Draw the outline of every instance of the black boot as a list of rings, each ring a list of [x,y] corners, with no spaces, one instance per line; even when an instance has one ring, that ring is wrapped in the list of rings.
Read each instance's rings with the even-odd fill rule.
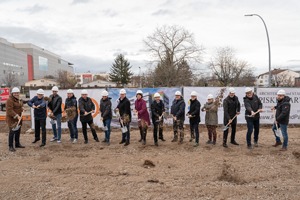
[[[140,133],[140,138],[139,142],[142,142],[143,140],[143,131],[142,127],[139,127]]]
[[[177,142],[178,140],[178,136],[176,135],[174,135],[174,137],[172,141],[170,142]]]
[[[14,152],[16,151],[15,148],[14,149],[11,145],[9,148],[9,151]]]
[[[35,138],[35,140],[31,143],[35,143],[39,141],[40,139]]]
[[[15,148],[24,148],[26,147],[20,144],[16,144]]]

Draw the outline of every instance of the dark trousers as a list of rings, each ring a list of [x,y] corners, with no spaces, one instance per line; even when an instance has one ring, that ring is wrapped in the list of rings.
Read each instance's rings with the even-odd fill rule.
[[[157,142],[158,140],[157,136],[157,132],[159,132],[159,139],[163,139],[163,122],[157,122],[153,124],[154,128],[153,126],[153,134],[154,142]]]
[[[40,140],[40,129],[42,129],[42,144],[46,144],[46,119],[35,119],[35,140]]]
[[[178,130],[180,134],[180,138],[183,139],[184,137],[184,130],[183,125],[184,121],[182,120],[173,120],[173,126],[174,138],[178,138]]]
[[[88,141],[87,130],[87,126],[88,124],[90,128],[93,136],[95,140],[99,138],[98,137],[94,126],[93,120],[86,122],[81,122],[82,124],[82,130],[85,142],[86,141]]]
[[[249,118],[246,118],[247,126],[247,130],[248,128],[246,138],[247,144],[248,146],[251,145],[251,136],[254,128],[254,142],[257,143],[258,141],[259,133],[259,129],[260,121],[259,119],[255,119],[251,118],[247,117]]]
[[[190,126],[191,138],[195,138],[195,142],[198,143],[199,143],[199,125],[198,127],[199,123],[197,122],[194,122],[190,123]]]
[[[235,140],[236,131],[236,127],[237,123],[235,122],[234,124],[234,122],[230,124],[231,130],[231,142],[234,142]],[[228,136],[229,131],[229,127],[227,130],[223,132],[223,143],[225,143],[226,145]],[[225,125],[227,125],[226,123]]]
[[[214,140],[212,141],[216,142],[217,136],[216,130],[217,126],[215,125],[206,125],[208,132],[208,136],[210,141]]]
[[[122,142],[128,142],[129,144],[130,140],[130,127],[129,122],[126,126],[128,131],[126,133],[122,133]]]
[[[78,133],[77,124],[78,116],[75,116],[75,118],[71,120],[68,121],[68,126],[70,133],[70,138],[74,139],[78,139]]]
[[[8,139],[9,147],[13,147],[13,142],[15,138],[15,146],[21,145],[20,144],[20,138],[21,126],[20,129],[16,131],[13,131],[11,128],[10,130]]]

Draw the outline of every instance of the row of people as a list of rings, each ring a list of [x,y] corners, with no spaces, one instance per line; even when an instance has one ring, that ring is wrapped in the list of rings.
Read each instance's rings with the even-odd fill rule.
[[[62,119],[65,117],[67,122],[70,133],[70,139],[72,143],[77,143],[78,137],[77,121],[79,116],[82,125],[82,130],[84,138],[84,143],[88,144],[87,125],[90,127],[94,140],[99,143],[99,141],[93,120],[93,113],[95,113],[95,106],[92,100],[88,95],[87,90],[82,90],[77,105],[77,100],[72,89],[67,90],[67,96],[64,109],[66,112],[66,117],[62,113],[62,99],[58,94],[58,89],[55,85],[52,89],[52,95],[45,97],[42,89],[37,90],[37,95],[26,103],[34,110],[35,138],[33,143],[40,141],[40,130],[42,130],[42,138],[41,147],[46,146],[46,118],[49,117],[52,125],[53,137],[50,141],[61,143],[61,127]],[[222,96],[215,98],[211,94],[207,96],[207,101],[201,109],[201,104],[197,98],[197,94],[194,90],[191,94],[189,111],[185,114],[185,109],[186,105],[180,91],[176,91],[174,100],[171,107],[171,115],[173,119],[173,132],[174,136],[171,142],[183,143],[184,135],[184,126],[185,116],[189,117],[190,129],[190,142],[195,141],[194,147],[199,146],[199,134],[200,110],[206,112],[205,117],[205,123],[208,133],[208,139],[207,144],[216,144],[217,136],[216,129],[218,125],[218,109]],[[15,148],[25,148],[20,143],[20,135],[22,120],[23,106],[24,102],[19,97],[20,90],[14,87],[7,102],[7,110],[6,115],[7,123],[10,129],[9,136],[9,151],[16,151],[12,142],[15,138]],[[259,113],[263,111],[261,101],[251,88],[246,88],[244,100],[247,129],[246,139],[248,149],[252,148],[251,136],[254,129],[254,146],[258,146],[259,130],[260,125],[259,121],[260,117]],[[228,127],[231,126],[231,136],[230,140],[232,145],[239,145],[235,139],[237,121],[237,117],[240,113],[241,106],[238,98],[235,94],[235,88],[229,88],[229,95],[223,100],[224,114],[224,124],[225,128],[223,134],[223,146],[227,148]],[[279,90],[277,94],[278,104],[271,109],[276,110],[275,122],[272,128],[274,135],[279,126],[283,134],[284,144],[276,134],[276,142],[274,146],[282,145],[282,151],[287,149],[288,141],[287,126],[289,122],[290,103],[290,99],[286,94],[284,90]],[[126,90],[121,88],[119,95],[118,104],[114,111],[119,121],[122,132],[122,138],[119,144],[130,145],[130,124],[132,119],[130,102],[126,95]],[[159,93],[154,93],[154,100],[151,105],[151,115],[153,127],[153,134],[154,144],[158,146],[158,139],[165,141],[163,134],[163,127],[165,111],[165,106]],[[145,145],[147,136],[147,131],[150,124],[150,116],[141,90],[137,90],[136,95],[135,107],[132,112],[137,116],[140,135],[140,142]],[[110,138],[112,114],[112,105],[107,91],[103,91],[99,110],[103,124],[105,134],[103,142],[110,144]],[[77,111],[79,108],[79,115]],[[47,107],[49,108],[48,114]]]

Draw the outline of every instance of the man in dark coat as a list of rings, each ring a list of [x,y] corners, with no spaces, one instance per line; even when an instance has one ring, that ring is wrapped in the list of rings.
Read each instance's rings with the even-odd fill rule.
[[[153,127],[153,133],[154,143],[157,147],[158,146],[158,142],[157,133],[159,130],[159,139],[163,141],[165,141],[164,137],[163,136],[163,114],[165,111],[165,107],[163,101],[159,98],[162,96],[158,93],[155,93],[154,96],[154,100],[151,105],[151,111]]]
[[[101,119],[105,128],[105,139],[102,141],[105,143],[107,143],[107,145],[110,145],[110,140],[111,126],[110,128],[112,117],[112,112],[111,108],[112,104],[110,98],[108,97],[108,93],[105,89],[102,93],[102,98],[100,101],[100,107]]]
[[[240,103],[238,98],[235,94],[235,89],[233,88],[229,88],[229,93],[227,97],[223,100],[224,118],[224,126],[226,126],[229,122],[231,129],[231,144],[236,145],[240,145],[236,142],[235,138],[237,121],[237,117],[236,116],[240,114],[240,107],[241,109]],[[226,129],[223,133],[223,147],[227,148],[228,147],[227,142],[227,140],[229,129]]]
[[[121,127],[126,127],[127,131],[126,132],[122,132],[122,139],[120,143],[121,144],[125,143],[124,146],[126,146],[130,144],[130,124],[132,116],[131,113],[130,102],[126,96],[126,91],[125,89],[121,89],[119,93],[120,95],[119,102],[115,110],[116,114],[119,115],[120,118],[119,119]]]
[[[61,132],[62,132],[61,128],[62,110],[61,106],[62,104],[62,99],[58,94],[58,88],[57,86],[53,86],[52,89],[52,95],[49,96],[48,106],[51,112],[49,113],[49,117],[52,117],[50,118],[55,119],[52,124],[53,137],[50,141],[52,142],[57,141],[57,143],[61,143]]]
[[[195,137],[195,142],[194,147],[200,146],[199,145],[199,132],[200,114],[201,103],[197,100],[197,93],[194,91],[192,91],[191,94],[190,104],[190,108],[187,114],[187,115],[189,118],[190,125],[191,137],[190,142],[192,142]]]
[[[35,140],[31,143],[35,143],[40,140],[40,129],[42,129],[42,142],[40,146],[41,147],[45,146],[46,144],[46,120],[47,116],[46,111],[46,102],[44,99],[44,90],[42,89],[38,89],[37,92],[37,96],[34,96],[28,103],[29,106],[34,109],[34,114],[35,132]]]
[[[181,144],[183,143],[184,135],[184,130],[183,125],[185,118],[185,103],[180,91],[176,91],[175,94],[175,98],[172,104],[171,109],[171,113],[173,117],[173,125],[174,137],[172,141],[173,142],[177,142],[178,140],[178,130],[180,133],[180,137],[179,144]]]
[[[70,140],[73,144],[77,143],[78,139],[78,128],[77,130],[78,113],[77,100],[72,89],[68,89],[70,90],[67,90],[67,97],[65,101],[65,106],[64,110],[66,111],[68,120],[67,122],[70,133]]]
[[[282,89],[277,92],[277,105],[272,108],[272,110],[276,109],[275,120],[275,122],[272,129],[274,133],[276,141],[276,143],[272,146],[276,147],[280,145],[282,145],[282,147],[281,151],[285,151],[287,150],[288,142],[288,136],[287,127],[289,123],[290,112],[291,106],[290,102],[291,98],[288,96],[286,96],[286,94],[285,90]],[[282,133],[283,139],[284,140],[282,144],[280,137],[276,136],[275,132],[277,128],[277,127],[280,128]],[[276,128],[276,124],[277,122],[277,126]]]
[[[96,112],[95,111],[95,106],[91,98],[88,97],[88,93],[85,89],[81,91],[81,96],[78,101],[80,113],[80,120],[82,124],[82,130],[85,142],[83,143],[87,144],[88,142],[87,130],[87,126],[88,124],[90,128],[94,139],[97,142],[99,142],[99,140],[96,132],[94,123],[93,122],[93,118],[92,113]]]
[[[260,120],[260,112],[262,112],[262,104],[260,100],[256,94],[254,94],[251,88],[247,87],[245,90],[246,96],[242,99],[244,99],[245,111],[245,116],[247,124],[247,135],[246,137],[248,150],[253,148],[251,142],[251,136],[254,128],[254,146],[257,147],[258,145],[259,134]]]

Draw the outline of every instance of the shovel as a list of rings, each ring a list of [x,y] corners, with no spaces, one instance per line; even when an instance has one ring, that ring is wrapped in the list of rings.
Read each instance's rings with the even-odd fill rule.
[[[107,126],[104,126],[103,120],[100,120],[100,127],[103,131],[107,131],[108,130]]]
[[[279,128],[277,123],[276,122],[276,116],[275,118],[276,114],[275,116],[275,110],[273,111],[274,117],[274,123],[276,127],[275,134],[277,137],[282,137],[282,132],[280,128]]]
[[[121,126],[122,124],[121,131],[123,133],[129,132],[128,131],[128,130],[126,126],[124,126],[123,121],[122,119],[121,121]]]
[[[245,115],[245,117],[253,118],[256,114],[260,112],[260,110],[256,111],[253,115]]]
[[[92,113],[94,111],[89,111],[91,112],[88,112],[82,116],[86,116]]]
[[[23,111],[21,114],[20,120],[19,118],[17,125],[13,128],[12,127],[12,131],[18,131],[19,130],[21,126],[20,123],[22,119],[23,115]]]
[[[233,122],[228,122],[227,124],[223,129],[223,131],[226,131],[229,127],[229,125]],[[237,113],[231,120],[233,121],[237,116]]]

